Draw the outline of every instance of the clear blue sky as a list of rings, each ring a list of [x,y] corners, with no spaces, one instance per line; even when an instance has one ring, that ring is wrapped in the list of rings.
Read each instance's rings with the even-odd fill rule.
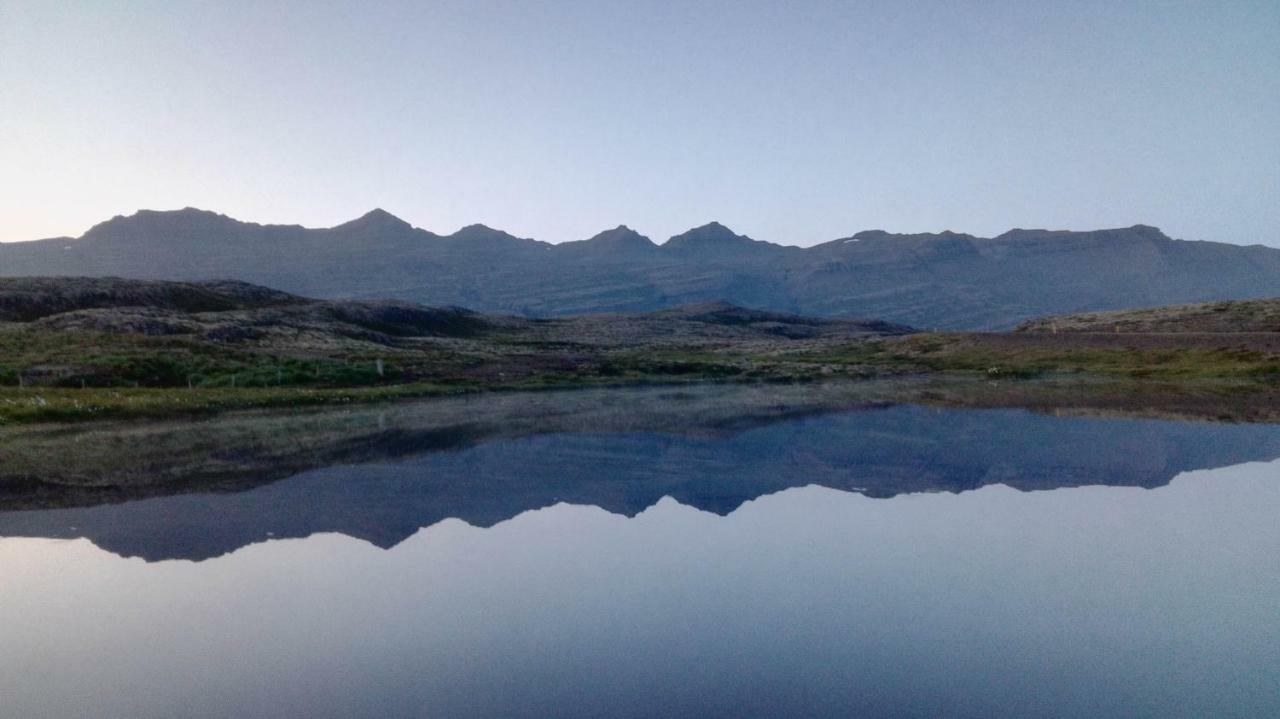
[[[352,2],[0,2],[0,241],[79,234],[96,221],[146,208],[203,207],[248,220],[328,226],[380,206],[419,226],[444,233],[476,221],[549,241],[579,239],[623,222],[659,240],[712,218],[762,240],[807,245],[870,228],[904,231],[958,230],[990,235],[1012,227],[1089,228],[1153,223],[1175,237],[1280,245],[1280,2],[775,2]]]

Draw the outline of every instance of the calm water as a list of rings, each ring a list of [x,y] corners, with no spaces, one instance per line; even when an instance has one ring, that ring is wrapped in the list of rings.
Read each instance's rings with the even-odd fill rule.
[[[968,412],[892,407],[664,432],[578,432],[489,438],[369,463],[317,467],[277,481],[108,503],[43,497],[44,510],[0,511],[0,717],[793,716],[1277,716],[1280,712],[1280,435],[1278,427],[1049,417],[1016,411]]]

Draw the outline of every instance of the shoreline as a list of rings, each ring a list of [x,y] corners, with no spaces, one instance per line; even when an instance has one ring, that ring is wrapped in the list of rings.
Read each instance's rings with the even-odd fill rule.
[[[772,385],[877,383],[901,381],[944,388],[969,387],[964,396],[952,398],[972,407],[997,406],[1022,392],[1034,406],[1048,407],[1043,391],[1048,386],[1065,385],[1074,389],[1051,400],[1057,403],[1099,402],[1120,409],[1160,403],[1157,392],[1172,398],[1211,397],[1221,405],[1220,414],[1230,415],[1233,406],[1255,418],[1247,421],[1280,421],[1280,401],[1273,412],[1265,412],[1273,397],[1280,400],[1280,382],[1229,374],[1182,379],[1157,376],[1073,371],[1019,371],[1016,366],[999,372],[967,370],[918,371],[904,366],[895,371],[849,375],[815,373],[757,376],[658,376],[621,380],[617,378],[545,377],[501,383],[417,382],[360,387],[130,388],[0,387],[0,428],[39,425],[68,425],[210,418],[230,413],[254,411],[322,410],[350,406],[392,406],[414,401],[456,397],[587,390]],[[976,385],[1001,388],[987,397],[972,391]],[[1097,394],[1078,395],[1082,388]]]

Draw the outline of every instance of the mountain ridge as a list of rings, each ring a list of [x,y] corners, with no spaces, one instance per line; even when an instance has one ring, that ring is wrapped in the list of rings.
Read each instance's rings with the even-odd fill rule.
[[[187,208],[170,211],[144,210],[98,223],[80,237],[0,244],[0,276],[118,276],[139,279],[199,280],[231,278],[325,299],[386,297],[434,305],[458,305],[479,311],[550,317],[587,313],[652,311],[686,304],[723,300],[754,309],[831,317],[877,317],[904,324],[951,329],[1006,329],[1036,317],[1189,303],[1280,296],[1280,249],[1172,239],[1151,225],[1083,231],[1014,228],[991,239],[952,231],[910,234],[868,230],[807,247],[775,244],[736,233],[715,221],[676,235],[660,244],[623,225],[587,239],[553,244],[473,223],[447,235],[419,228],[380,208],[330,228],[242,222],[216,212]]]
[[[719,221],[709,221],[657,242],[624,223],[584,239],[549,242],[520,237],[504,230],[481,223],[471,223],[445,234],[419,227],[380,207],[376,207],[355,218],[333,225],[312,227],[294,223],[262,223],[237,219],[223,213],[189,206],[173,210],[140,209],[131,215],[117,215],[93,225],[79,237],[61,236],[3,243],[0,248],[25,246],[43,242],[95,239],[114,232],[120,226],[136,227],[142,222],[200,221],[208,225],[219,224],[257,230],[281,230],[321,232],[373,226],[412,230],[426,237],[444,239],[491,233],[557,247],[582,244],[624,233],[644,240],[656,247],[682,250],[684,245],[725,244],[759,245],[780,249],[810,250],[825,246],[832,246],[856,240],[901,240],[912,241],[958,239],[982,242],[996,242],[1009,240],[1070,238],[1099,233],[1135,233],[1175,242],[1204,243],[1231,247],[1277,249],[1261,243],[1244,245],[1203,240],[1185,240],[1170,238],[1157,227],[1141,223],[1125,227],[1078,230],[1035,228],[1012,228],[995,236],[987,237],[949,230],[935,232],[901,233],[878,229],[862,230],[849,235],[808,245],[794,245],[761,240],[737,233]]]

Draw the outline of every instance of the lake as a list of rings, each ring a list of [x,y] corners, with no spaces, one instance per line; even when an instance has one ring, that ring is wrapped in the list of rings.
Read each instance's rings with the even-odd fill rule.
[[[681,394],[605,391],[485,405],[428,403],[307,418],[256,418],[182,428],[101,432],[61,429],[2,447],[9,457],[46,458],[61,446],[69,457],[56,482],[12,479],[0,505],[0,717],[793,716],[1252,717],[1280,715],[1280,427],[997,409],[965,410],[844,398],[744,395],[726,405],[715,389]],[[86,456],[103,466],[99,475],[75,463]]]

